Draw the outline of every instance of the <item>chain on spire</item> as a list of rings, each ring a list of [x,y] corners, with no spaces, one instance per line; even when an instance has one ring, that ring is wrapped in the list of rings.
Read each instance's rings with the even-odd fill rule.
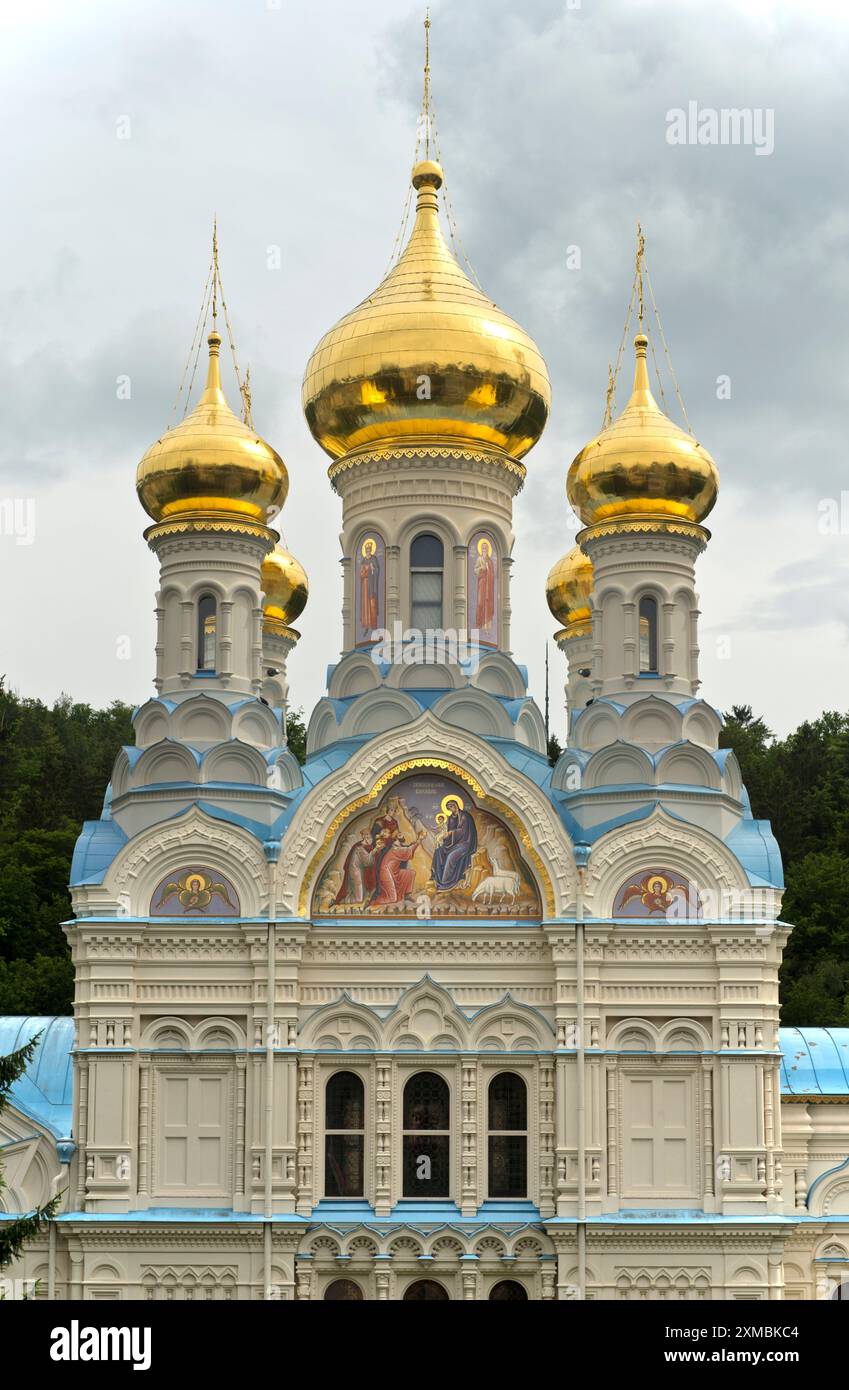
[[[239,391],[242,401],[243,422],[253,429],[250,377],[249,369],[243,379],[239,365],[233,333],[225,297],[219,263],[219,249],[216,217],[213,225],[212,256],[193,338],[172,412],[172,417],[176,412],[184,387],[190,364],[192,369],[188,387],[184,398],[182,419],[186,415],[190,402],[204,331],[211,308],[212,331],[217,333],[217,322],[219,297],[224,316],[227,334]]]
[[[615,394],[627,337],[636,304],[640,333],[645,332],[645,287],[648,291],[651,307],[682,416],[688,433],[693,434],[675,372],[656,302],[645,253],[645,236],[638,220],[635,260],[635,271],[626,318],[614,368],[609,368],[603,429],[612,422],[615,405]],[[652,335],[647,333],[660,396],[664,413],[668,413],[663,386]]]

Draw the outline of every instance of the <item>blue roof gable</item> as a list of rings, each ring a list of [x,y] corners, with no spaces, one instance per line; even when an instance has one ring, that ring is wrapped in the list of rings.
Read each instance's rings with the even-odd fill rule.
[[[7,1055],[23,1046],[40,1032],[41,1036],[32,1060],[25,1073],[11,1086],[9,1101],[16,1109],[48,1130],[58,1139],[68,1138],[71,1132],[73,1081],[71,1051],[74,1044],[74,1021],[72,1017],[46,1017],[0,1016],[0,1055]]]
[[[71,885],[101,882],[109,866],[121,849],[127,843],[128,837],[114,819],[109,818],[96,821],[86,821],[76,842],[71,865],[70,880]]]

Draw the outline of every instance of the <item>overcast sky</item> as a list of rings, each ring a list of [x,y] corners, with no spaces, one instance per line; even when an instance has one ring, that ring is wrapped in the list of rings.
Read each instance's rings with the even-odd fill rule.
[[[289,673],[294,704],[312,708],[341,640],[338,534],[342,510],[299,409],[302,369],[319,336],[382,279],[402,214],[421,97],[422,4],[403,0],[31,1],[3,8],[0,54],[4,211],[0,229],[0,500],[35,520],[31,545],[9,533],[9,506],[0,515],[0,671],[22,695],[140,703],[152,690],[156,573],[133,483],[138,458],[169,422],[206,279],[212,214],[219,216],[222,273],[242,366],[250,360],[256,427],[285,457],[292,481],[281,529],[310,576],[311,594]],[[554,409],[515,510],[514,648],[541,703],[545,644],[555,628],[543,598],[547,569],[573,542],[564,490],[568,462],[601,425],[608,359],[617,351],[632,279],[635,219],[642,219],[657,300],[691,423],[721,470],[720,500],[708,522],[714,537],[699,565],[703,694],[718,707],[750,702],[781,733],[826,708],[849,708],[849,465],[847,461],[849,7],[844,0],[581,0],[437,0],[432,6],[433,89],[447,178],[464,246],[486,291],[536,338],[550,367]],[[669,144],[669,111],[749,109],[773,139],[746,145]],[[564,658],[551,646],[553,726],[559,723]],[[279,247],[280,269],[269,269],[269,247]],[[121,377],[130,377],[130,399],[118,399]]]

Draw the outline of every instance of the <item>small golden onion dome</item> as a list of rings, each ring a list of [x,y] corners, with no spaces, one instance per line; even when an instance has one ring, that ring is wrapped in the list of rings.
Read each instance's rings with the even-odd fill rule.
[[[281,548],[276,548],[265,558],[261,570],[261,583],[265,594],[264,617],[289,626],[304,611],[308,596],[308,581],[304,569],[292,555]]]
[[[593,565],[578,544],[554,564],[548,576],[546,584],[546,597],[551,614],[565,627],[574,623],[587,621],[591,618],[590,598],[593,582]]]
[[[712,509],[718,493],[719,474],[709,453],[661,411],[650,391],[647,364],[647,337],[641,333],[635,337],[636,365],[633,394],[617,419],[581,450],[570,467],[566,490],[572,507],[587,525],[615,519],[649,516],[700,522]]]
[[[219,362],[220,336],[214,329],[208,338],[209,364],[206,387],[195,409],[149,448],[138,467],[136,485],[140,503],[156,523],[186,516],[238,516],[266,524],[281,508],[288,493],[288,476],[285,464],[275,450],[232,413],[221,388]]]
[[[439,164],[428,160],[415,165],[411,179],[418,194],[415,224],[404,253],[378,288],[322,338],[307,364],[301,398],[308,426],[317,442],[335,460],[353,451],[442,443],[463,447],[485,446],[519,460],[538,440],[546,423],[550,402],[550,385],[545,362],[531,338],[469,281],[444,240],[439,221],[437,192],[444,178]]]

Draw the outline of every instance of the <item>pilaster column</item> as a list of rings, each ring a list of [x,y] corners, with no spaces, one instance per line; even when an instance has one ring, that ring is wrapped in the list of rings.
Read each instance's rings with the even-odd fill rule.
[[[510,585],[511,585],[513,558],[506,555],[501,560],[502,571],[501,586],[501,624],[499,636],[500,649],[508,655],[512,655],[511,646],[511,625],[512,613]]]
[[[227,679],[232,673],[233,668],[232,655],[232,615],[233,605],[231,601],[222,600],[219,605],[219,630],[216,646],[216,665],[223,684],[227,684]]]
[[[386,580],[386,628],[391,631],[394,622],[402,620],[400,608],[400,546],[387,544],[385,552],[387,573]]]
[[[457,544],[453,547],[454,564],[453,625],[459,633],[467,628],[468,610],[467,581],[467,546]]]
[[[374,1196],[375,1210],[378,1216],[388,1216],[392,1206],[392,1056],[381,1056],[375,1058],[375,1191]]]

